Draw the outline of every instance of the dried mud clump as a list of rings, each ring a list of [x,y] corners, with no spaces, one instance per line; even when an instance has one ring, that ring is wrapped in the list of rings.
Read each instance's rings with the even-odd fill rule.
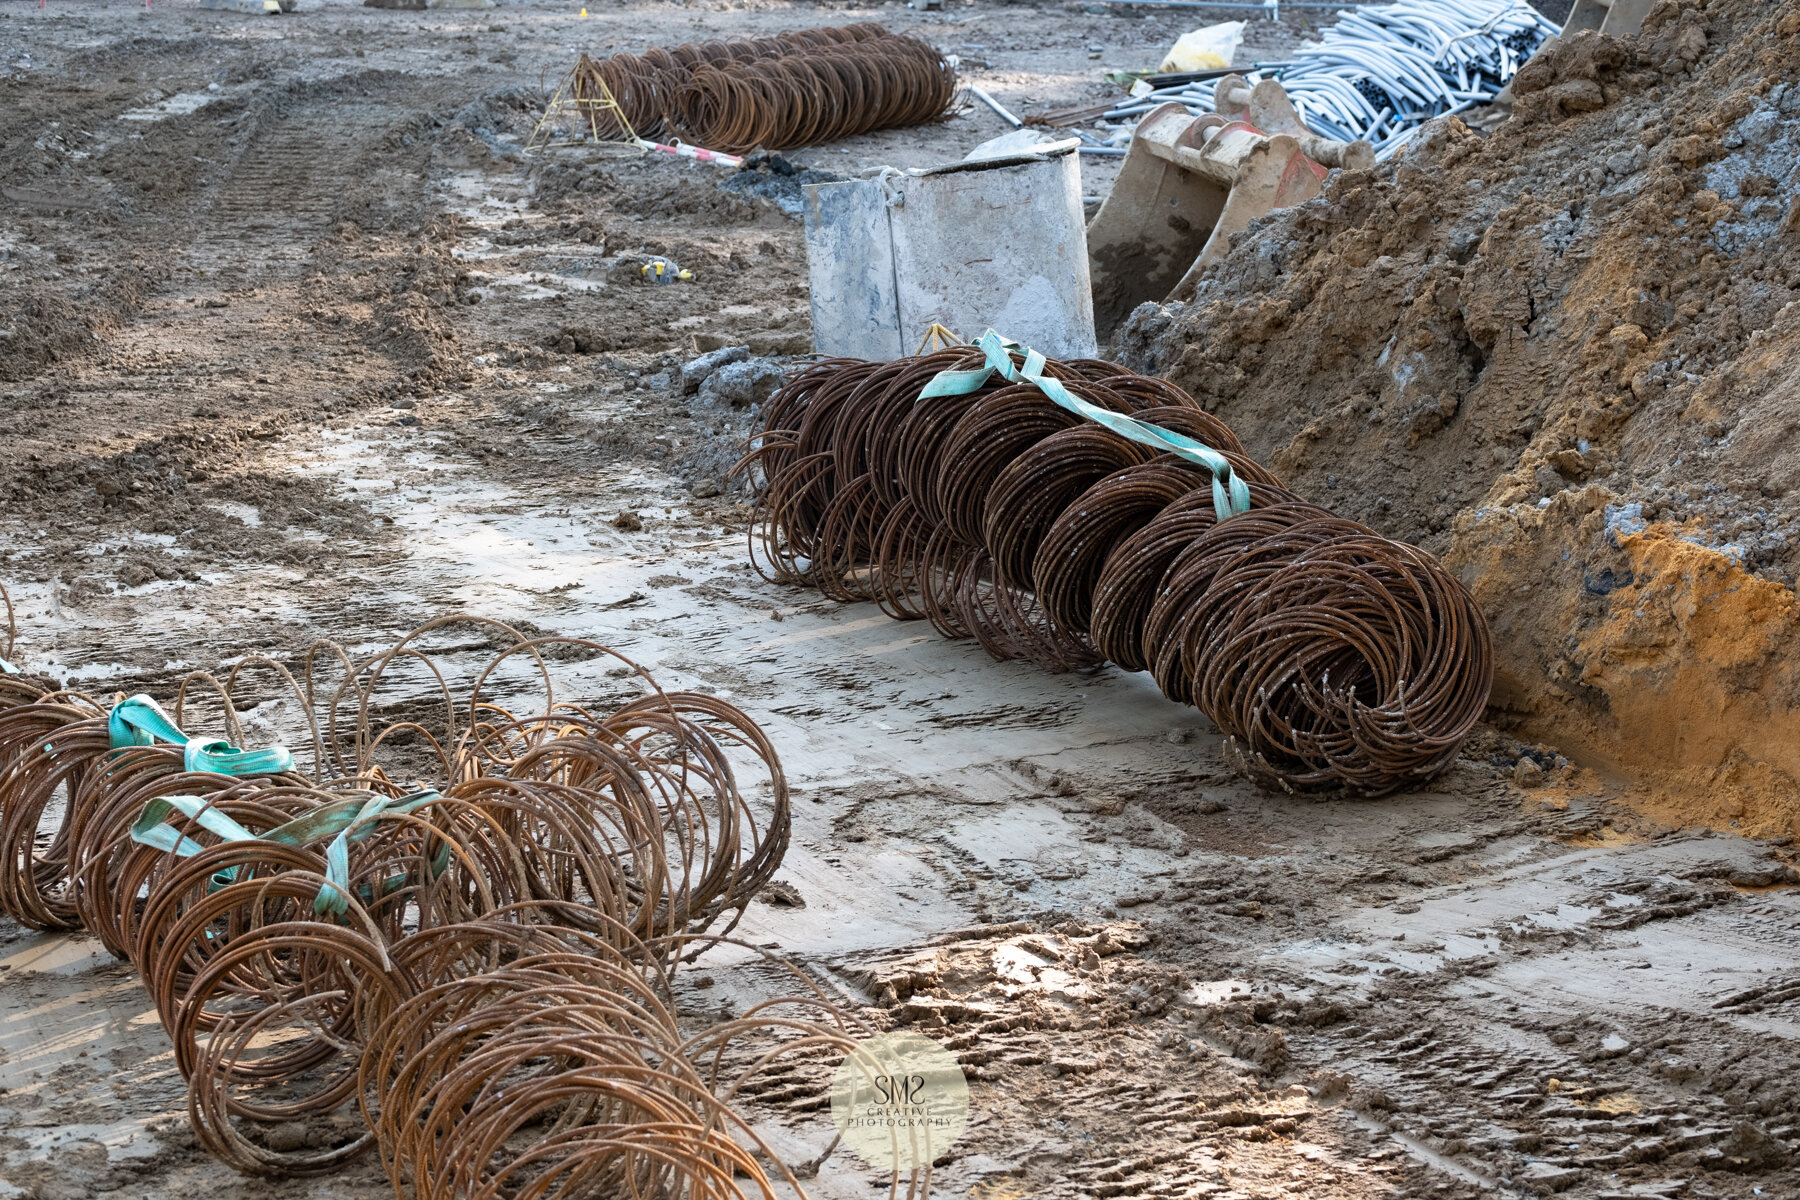
[[[1501,655],[1494,716],[1514,731],[1632,771],[1678,818],[1771,833],[1800,829],[1800,623],[1793,590],[1800,559],[1800,424],[1793,408],[1800,350],[1800,11],[1743,0],[1660,1],[1633,38],[1581,33],[1541,54],[1516,78],[1514,114],[1483,137],[1452,117],[1430,125],[1396,161],[1371,172],[1336,172],[1319,199],[1254,223],[1187,304],[1142,305],[1120,336],[1126,361],[1187,386],[1304,493],[1386,533],[1436,550],[1475,592],[1493,623]]]

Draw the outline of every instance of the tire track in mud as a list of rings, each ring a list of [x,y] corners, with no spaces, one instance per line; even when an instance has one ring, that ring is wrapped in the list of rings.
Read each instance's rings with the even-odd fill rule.
[[[298,103],[258,103],[240,127],[241,140],[226,178],[192,217],[198,227],[182,258],[184,269],[223,273],[228,280],[292,276],[311,258],[318,244],[370,180],[379,150],[392,130],[408,122],[419,97],[405,90],[400,98],[386,99],[379,94],[351,103],[329,93]],[[424,171],[395,156],[381,163],[384,184],[424,196]]]
[[[293,275],[311,255],[316,242],[328,232],[332,217],[360,154],[346,155],[319,121],[262,114],[254,118],[250,144],[240,152],[227,180],[197,217],[202,229],[184,254],[183,266],[222,274],[226,279],[248,281],[267,275]],[[342,107],[333,111],[348,117],[342,124],[352,129],[381,124],[382,108],[362,105],[346,114]]]
[[[38,516],[36,562],[26,577],[61,578],[54,592],[76,610],[136,608],[138,601],[112,591],[158,579],[199,581],[201,572],[248,558],[286,566],[303,580],[327,558],[366,557],[380,530],[356,501],[315,485],[270,476],[261,465],[264,445],[286,429],[307,427],[376,398],[419,387],[445,336],[414,293],[424,285],[413,238],[429,211],[424,184],[430,145],[408,153],[399,135],[418,125],[420,107],[442,98],[411,80],[362,76],[299,89],[271,80],[233,118],[185,117],[179,138],[152,138],[159,159],[134,150],[136,167],[201,154],[210,182],[155,211],[109,225],[105,235],[112,257],[160,257],[162,282],[90,354],[34,378],[21,389],[22,437],[0,448],[0,497],[10,491]],[[71,655],[64,666],[155,677],[186,657],[182,639],[139,633],[128,650],[97,646]],[[339,237],[340,221],[361,222],[351,238]]]
[[[368,84],[354,102],[328,93],[298,98],[270,94],[254,99],[244,117],[219,127],[214,182],[192,197],[183,213],[124,223],[109,236],[142,252],[173,252],[165,279],[98,349],[99,356],[47,384],[78,402],[51,407],[47,424],[34,432],[48,454],[113,457],[172,438],[187,440],[185,406],[160,393],[141,397],[137,380],[173,365],[192,382],[180,399],[207,402],[229,426],[290,419],[295,410],[355,385],[370,386],[399,373],[370,353],[367,368],[342,381],[311,378],[272,378],[277,362],[258,363],[253,381],[282,395],[228,384],[240,357],[232,342],[261,341],[265,360],[296,355],[295,327],[323,283],[326,293],[340,299],[348,289],[331,278],[345,270],[334,261],[319,263],[320,279],[302,277],[343,212],[365,201],[371,187],[406,196],[402,209],[423,213],[423,158],[380,157],[385,138],[409,119],[420,99],[416,91]],[[369,330],[353,322],[337,328],[307,331],[313,360],[329,350],[368,350]],[[92,421],[94,412],[110,413],[108,420]]]
[[[1759,1024],[1749,1012],[1766,992],[1778,1007],[1790,996],[1789,975],[1771,965],[1793,960],[1794,930],[1768,915],[1791,909],[1792,894],[1741,892],[1726,880],[1788,879],[1782,847],[1691,839],[1601,850],[1575,848],[1489,883],[1479,907],[1460,878],[1426,887],[1392,909],[1367,908],[1250,955],[1263,961],[1260,982],[1205,1010],[1195,1031],[1232,1053],[1253,1058],[1279,1032],[1280,1060],[1420,1161],[1466,1185],[1513,1194],[1583,1197],[1682,1194],[1717,1197],[1720,1182],[1768,1185],[1793,1160],[1795,1028],[1778,1013]],[[1240,954],[1270,934],[1253,925],[1234,937]]]

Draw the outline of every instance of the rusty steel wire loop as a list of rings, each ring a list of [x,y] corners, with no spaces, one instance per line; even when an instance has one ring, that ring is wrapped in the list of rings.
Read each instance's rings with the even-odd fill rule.
[[[26,677],[10,662],[16,652],[18,630],[14,605],[10,594],[4,585],[0,583],[0,608],[4,613],[4,621],[0,628],[0,667],[0,708],[35,698],[45,689]]]
[[[582,55],[574,71],[572,90],[576,103],[593,116],[593,131],[602,139],[629,136],[604,98],[610,92],[633,131],[642,138],[673,136],[715,150],[737,153],[808,146],[876,130],[922,124],[945,115],[957,92],[955,70],[938,51],[919,38],[893,34],[875,23],[842,27],[814,29],[766,39],[694,43],[595,60]]]
[[[643,669],[597,642],[524,637],[501,623],[460,616],[436,620],[363,662],[330,642],[308,650],[297,671],[253,655],[224,675],[184,677],[168,711],[184,730],[204,721],[242,739],[241,700],[273,691],[311,764],[268,776],[232,776],[190,769],[181,745],[114,745],[108,703],[12,673],[0,694],[0,910],[34,929],[87,929],[139,971],[175,1050],[198,1143],[237,1170],[270,1176],[326,1173],[376,1145],[401,1197],[672,1195],[720,1198],[805,1191],[731,1102],[776,1062],[840,1052],[867,1034],[787,963],[800,994],[693,1035],[674,1016],[670,978],[680,963],[722,940],[780,864],[790,833],[788,788],[772,743],[745,713],[710,695],[663,691]],[[607,664],[638,693],[604,708],[559,695],[550,661]],[[454,683],[449,659],[472,648],[498,651],[468,686]],[[270,1134],[301,1123],[304,1146]]]
[[[1490,632],[1470,593],[1429,555],[1302,501],[1247,455],[1234,433],[1172,384],[1096,360],[1050,361],[1045,370],[1092,404],[1186,435],[1219,450],[1250,489],[1251,511],[1219,521],[1208,471],[1176,455],[1153,451],[1062,409],[1034,385],[994,377],[973,393],[920,398],[921,389],[941,371],[980,369],[983,351],[964,345],[883,363],[830,358],[797,370],[765,406],[760,429],[738,467],[758,484],[749,556],[770,580],[813,586],[837,601],[870,600],[898,619],[926,619],[947,638],[973,638],[996,658],[1024,658],[1056,671],[1091,669],[1106,661],[1151,675],[1167,697],[1197,707],[1226,734],[1227,755],[1254,779],[1289,790],[1376,796],[1418,784],[1448,766],[1485,708],[1495,669]]]
[[[823,1050],[840,1052],[871,1031],[850,1022],[802,976],[783,964],[805,991],[689,1037],[681,1032],[664,989],[627,959],[608,957],[608,943],[526,944],[517,927],[490,921],[459,931],[463,949],[492,937],[513,956],[500,968],[449,976],[396,1007],[375,1032],[362,1059],[362,1099],[396,1186],[422,1198],[624,1195],[774,1195],[771,1176],[804,1196],[803,1186],[732,1107],[731,1100],[784,1063]],[[733,1181],[734,1174],[756,1181],[753,1188]]]

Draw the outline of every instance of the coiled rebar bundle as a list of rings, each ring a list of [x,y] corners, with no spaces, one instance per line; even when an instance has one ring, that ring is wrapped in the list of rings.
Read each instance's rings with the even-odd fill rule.
[[[688,1033],[675,1018],[670,979],[678,964],[721,940],[777,868],[788,841],[788,788],[772,744],[746,714],[711,696],[663,691],[638,667],[595,642],[521,636],[501,623],[455,616],[432,623],[361,663],[330,642],[312,647],[296,673],[260,655],[243,658],[223,680],[199,673],[183,680],[169,712],[141,695],[107,703],[8,671],[0,695],[0,911],[35,929],[87,928],[140,971],[188,1084],[189,1115],[200,1145],[241,1172],[270,1175],[317,1175],[377,1146],[397,1193],[436,1198],[593,1195],[773,1196],[776,1180],[803,1196],[799,1181],[734,1109],[731,1097],[799,1061],[821,1071],[870,1030],[836,1009],[788,963],[799,995],[763,1002],[749,1016]],[[312,748],[307,768],[284,749],[253,751],[185,734],[183,724],[213,713],[232,742],[243,740],[238,704],[256,674],[274,675],[276,703]],[[598,661],[640,694],[605,711],[557,697],[547,660]],[[467,652],[503,646],[461,695],[448,683],[445,656]],[[268,1131],[286,1122],[330,1119],[300,1150],[274,1146]],[[541,693],[536,715],[518,716],[493,698]]]
[[[1054,670],[1089,669],[1107,661],[1151,673],[1168,698],[1195,705],[1227,735],[1228,752],[1253,778],[1291,790],[1378,796],[1422,781],[1447,766],[1485,708],[1494,673],[1490,631],[1468,591],[1429,555],[1303,501],[1247,456],[1233,432],[1173,384],[1094,360],[1044,363],[1040,373],[1102,412],[1124,414],[1213,450],[1248,493],[1249,511],[1220,513],[1214,469],[1128,438],[1061,406],[1009,356],[973,391],[920,395],[940,373],[994,369],[996,349],[962,346],[884,363],[831,358],[801,370],[771,399],[741,469],[761,476],[749,551],[757,569],[773,580],[812,585],[837,600],[874,600],[896,619],[926,618],[947,638],[973,637],[995,658],[1026,658]]]
[[[583,56],[575,68],[571,91],[576,102],[593,115],[593,129],[601,138],[629,136],[602,100],[610,92],[634,133],[647,138],[672,135],[701,146],[733,153],[801,147],[882,129],[921,124],[945,114],[955,97],[956,72],[937,50],[918,38],[893,34],[875,23],[809,30],[767,39],[695,43],[596,60]]]

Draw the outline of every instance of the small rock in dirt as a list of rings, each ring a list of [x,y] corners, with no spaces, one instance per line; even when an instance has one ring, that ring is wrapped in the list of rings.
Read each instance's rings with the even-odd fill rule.
[[[708,377],[723,366],[746,359],[751,355],[748,346],[730,346],[708,352],[690,360],[683,365],[681,374],[683,394],[695,394]]]
[[[1523,788],[1533,788],[1541,786],[1545,781],[1545,772],[1537,762],[1528,757],[1521,757],[1516,764],[1513,773],[1514,783]]]
[[[416,416],[408,414],[400,417],[394,422],[397,426],[410,427],[418,426],[421,420]]]
[[[692,489],[692,495],[696,498],[710,498],[718,496],[721,490],[717,481],[709,478],[697,482]]]
[[[1550,456],[1550,461],[1557,471],[1569,479],[1579,478],[1586,473],[1588,466],[1585,456],[1575,449],[1571,448],[1558,451]]]
[[[1641,150],[1635,148],[1631,151],[1619,151],[1608,156],[1605,161],[1606,169],[1612,174],[1621,178],[1631,175],[1642,168],[1643,158]]]
[[[1058,1058],[1051,1061],[1050,1065],[1051,1069],[1059,1074],[1073,1074],[1084,1075],[1091,1074],[1099,1068],[1100,1064],[1096,1061]]]
[[[666,371],[661,371],[650,375],[642,381],[644,386],[656,390],[665,390],[671,385],[671,375]]]
[[[1168,742],[1175,745],[1179,745],[1186,744],[1190,738],[1190,731],[1183,729],[1176,729],[1170,731],[1167,736]]]
[[[390,407],[399,410],[412,410],[416,408],[416,401],[409,398],[400,398],[391,402]]]
[[[1756,1172],[1786,1166],[1792,1157],[1782,1144],[1748,1121],[1740,1121],[1734,1129],[1731,1137],[1719,1147],[1724,1155],[1724,1165],[1727,1169],[1744,1172]]]
[[[1539,1195],[1550,1195],[1566,1190],[1582,1178],[1584,1173],[1580,1169],[1563,1167],[1543,1162],[1532,1162],[1516,1177],[1526,1190]]]
[[[634,510],[621,510],[612,521],[613,526],[621,531],[632,532],[642,531],[643,526],[642,518],[639,513]]]
[[[1549,94],[1552,104],[1565,115],[1594,111],[1604,107],[1606,101],[1601,86],[1592,80],[1568,80],[1549,89]]]
[[[800,909],[804,909],[807,905],[798,890],[792,884],[782,880],[773,880],[759,892],[758,898],[771,906]]]
[[[139,561],[128,561],[117,569],[115,576],[122,585],[128,588],[143,586],[157,578],[155,570],[146,563]]]
[[[299,1150],[307,1146],[308,1134],[306,1126],[300,1122],[285,1122],[270,1129],[265,1136],[265,1141],[268,1148],[279,1153],[287,1153]]]
[[[782,367],[770,358],[750,358],[729,363],[706,378],[698,393],[699,402],[715,405],[720,404],[738,407],[763,404],[781,385],[785,376]]]
[[[1310,1090],[1320,1100],[1327,1101],[1348,1095],[1353,1081],[1352,1077],[1340,1071],[1325,1070],[1315,1077],[1315,1083]]]
[[[1769,145],[1779,137],[1783,121],[1775,108],[1766,106],[1757,109],[1747,116],[1739,123],[1737,130],[1744,140],[1754,145]]]

